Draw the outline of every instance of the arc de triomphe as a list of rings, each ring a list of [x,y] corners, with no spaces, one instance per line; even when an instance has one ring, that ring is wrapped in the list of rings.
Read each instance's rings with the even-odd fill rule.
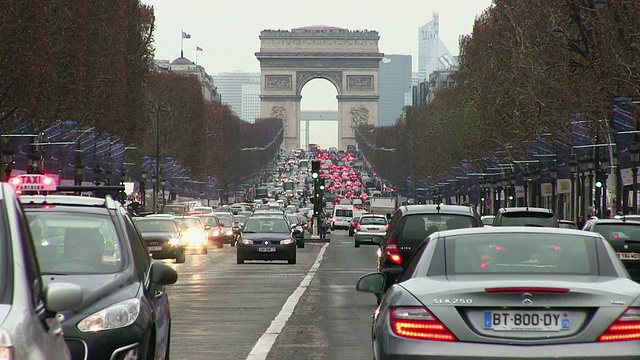
[[[273,117],[282,118],[285,127],[284,148],[289,149],[301,148],[300,139],[300,108],[301,92],[306,83],[314,79],[321,78],[329,81],[337,88],[338,110],[338,127],[339,149],[346,149],[347,145],[355,145],[354,129],[359,123],[378,124],[378,65],[384,54],[380,53],[378,47],[379,36],[377,31],[361,30],[351,30],[333,27],[314,26],[284,30],[262,30],[260,36],[261,43],[260,51],[255,54],[261,65],[261,114],[263,118]]]

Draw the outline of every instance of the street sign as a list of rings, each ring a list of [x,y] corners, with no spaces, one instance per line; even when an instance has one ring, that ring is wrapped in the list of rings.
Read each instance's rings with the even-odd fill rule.
[[[491,206],[492,205],[492,201],[491,198],[487,198],[485,201],[485,205],[487,206]]]
[[[9,181],[16,191],[56,191],[56,185],[54,179],[48,176],[40,174],[23,174],[12,178]]]

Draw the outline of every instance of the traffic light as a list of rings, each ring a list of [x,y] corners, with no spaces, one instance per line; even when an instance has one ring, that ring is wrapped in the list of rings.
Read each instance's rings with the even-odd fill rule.
[[[320,194],[323,194],[325,189],[325,178],[320,178],[319,181],[319,186]]]
[[[312,163],[312,168],[311,175],[314,180],[314,182],[317,178],[318,180],[320,168],[320,162],[317,160],[313,160]]]

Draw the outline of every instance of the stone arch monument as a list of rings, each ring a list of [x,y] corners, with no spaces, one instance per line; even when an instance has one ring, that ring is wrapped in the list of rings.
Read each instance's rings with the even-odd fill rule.
[[[317,78],[326,79],[336,87],[338,103],[338,125],[339,148],[346,149],[348,145],[355,145],[354,129],[359,123],[378,124],[378,70],[379,62],[384,56],[378,49],[379,36],[377,31],[361,30],[351,30],[335,27],[314,26],[283,30],[263,30],[260,35],[261,44],[259,52],[255,53],[261,67],[261,117],[280,117],[284,123],[285,131],[283,147],[287,149],[300,148],[300,108],[301,92],[306,83]]]

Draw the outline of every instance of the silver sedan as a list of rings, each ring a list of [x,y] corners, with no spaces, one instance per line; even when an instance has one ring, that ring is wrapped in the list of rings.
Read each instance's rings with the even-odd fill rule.
[[[363,214],[356,225],[354,236],[355,247],[359,247],[361,243],[368,243],[372,244],[372,236],[384,236],[386,233],[389,227],[388,221],[384,215]]]
[[[634,359],[640,357],[640,284],[632,281],[612,248],[600,234],[557,228],[494,227],[444,231],[433,234],[425,240],[396,283],[387,291],[373,317],[372,336],[375,359],[514,359]],[[384,288],[385,277],[381,272],[362,276],[355,287],[359,291],[380,294]]]

